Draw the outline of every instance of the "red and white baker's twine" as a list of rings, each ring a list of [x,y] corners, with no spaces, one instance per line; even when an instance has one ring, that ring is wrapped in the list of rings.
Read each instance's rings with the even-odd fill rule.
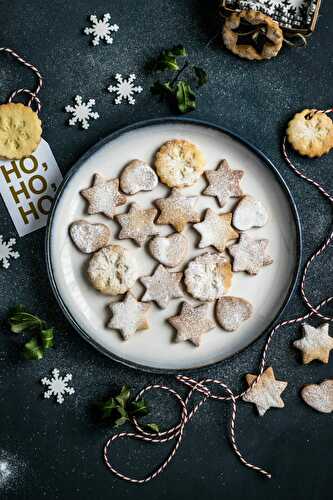
[[[237,406],[236,401],[244,396],[259,380],[265,369],[269,346],[275,333],[283,327],[303,322],[312,316],[316,316],[326,321],[333,322],[333,316],[324,315],[319,311],[333,300],[333,296],[326,298],[316,306],[311,303],[307,296],[305,289],[307,274],[311,265],[320,255],[324,253],[331,244],[333,239],[333,232],[331,232],[319,249],[308,259],[303,272],[300,288],[302,298],[309,312],[305,315],[278,323],[271,331],[266,341],[261,358],[259,373],[255,381],[246,390],[241,393],[234,395],[230,388],[220,380],[207,378],[199,381],[183,375],[178,375],[175,379],[189,387],[189,392],[184,400],[177,392],[169,387],[160,384],[150,385],[139,392],[135,399],[141,398],[148,391],[155,389],[166,391],[174,396],[181,406],[181,416],[178,424],[165,431],[157,433],[148,432],[142,428],[135,417],[132,421],[137,432],[123,432],[113,435],[106,443],[104,449],[104,460],[109,469],[120,478],[132,483],[146,483],[158,476],[167,466],[175,455],[182,441],[185,426],[208,399],[223,401],[232,401],[232,411],[230,419],[230,440],[234,452],[245,466],[258,472],[267,478],[271,478],[271,474],[264,469],[248,462],[240,452],[236,442],[235,429]],[[161,444],[171,440],[175,440],[174,447],[166,459],[155,471],[143,478],[132,478],[120,472],[111,465],[109,457],[111,444],[121,438],[133,438],[152,443]],[[286,146],[286,137],[284,137],[282,145],[283,155],[288,165],[298,176],[317,188],[323,196],[333,203],[333,197],[316,181],[312,179],[296,168],[289,158]],[[223,396],[212,392],[206,385],[213,384],[222,387],[227,394]],[[199,393],[202,397],[198,403],[189,411],[189,404],[193,393]],[[333,111],[333,110],[317,111],[328,113]]]
[[[23,57],[18,54],[13,50],[9,48],[4,47],[0,47],[0,52],[5,52],[10,54],[25,66],[31,69],[35,73],[38,82],[35,91],[28,90],[30,89],[21,88],[13,92],[9,97],[8,102],[12,102],[15,97],[20,94],[28,94],[30,97],[28,104],[31,107],[33,100],[36,104],[38,113],[40,112],[41,108],[41,104],[38,95],[42,87],[43,83],[43,79],[41,74],[37,68],[33,65],[25,60]]]

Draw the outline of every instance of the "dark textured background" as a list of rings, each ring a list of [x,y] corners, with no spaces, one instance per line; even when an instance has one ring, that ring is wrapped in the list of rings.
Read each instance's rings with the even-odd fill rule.
[[[4,320],[9,307],[20,301],[57,327],[57,346],[41,362],[25,362],[19,356],[20,339],[9,334],[5,323],[1,323],[0,350],[0,456],[12,463],[12,477],[0,494],[1,499],[131,499],[135,498],[160,499],[246,498],[251,499],[327,499],[332,497],[331,479],[333,438],[332,415],[321,415],[303,404],[298,395],[302,384],[333,377],[333,362],[326,366],[318,363],[302,366],[290,342],[300,335],[297,327],[283,329],[273,344],[269,359],[280,379],[290,381],[284,394],[285,410],[271,410],[260,420],[252,405],[240,405],[237,425],[239,446],[247,458],[272,470],[274,478],[269,482],[243,467],[232,453],[228,443],[226,428],[230,409],[228,405],[213,402],[204,407],[187,428],[183,445],[169,469],[156,480],[144,486],[134,486],[119,480],[109,473],[102,461],[102,445],[112,430],[95,422],[91,411],[92,403],[126,382],[136,390],[148,383],[162,381],[177,386],[172,378],[141,373],[114,363],[91,348],[66,322],[51,292],[46,274],[44,254],[44,229],[18,240],[17,248],[22,256],[7,270],[0,269],[0,318]],[[39,67],[45,77],[45,87],[40,95],[43,102],[44,137],[50,144],[64,175],[83,152],[113,130],[139,120],[171,114],[168,107],[157,102],[149,93],[150,77],[142,70],[147,57],[172,44],[184,43],[195,61],[207,68],[211,81],[200,93],[198,109],[192,116],[209,120],[235,131],[260,148],[275,162],[294,194],[303,224],[304,257],[309,256],[328,231],[331,221],[331,208],[314,190],[289,172],[281,157],[279,144],[283,127],[294,112],[305,107],[332,107],[332,29],[333,3],[325,0],[318,29],[305,50],[285,49],[271,62],[253,63],[238,59],[222,48],[218,37],[207,47],[207,42],[218,32],[220,24],[215,1],[185,0],[102,0],[96,1],[34,0],[29,2],[0,0],[0,44],[16,49]],[[142,473],[151,465],[158,463],[170,447],[123,443],[115,448],[117,463],[132,472]],[[235,389],[241,388],[241,375],[256,369],[263,339],[235,358],[210,370],[206,374],[221,377]],[[41,399],[40,379],[55,367],[72,372],[76,394],[61,406]],[[87,98],[95,97],[101,117],[87,132],[68,127],[63,109],[77,93]],[[115,72],[136,73],[145,90],[138,98],[135,106],[114,106],[106,88]],[[94,48],[82,31],[91,12],[101,15],[109,11],[120,28],[113,45]],[[0,97],[2,101],[18,86],[31,86],[33,81],[29,71],[21,68],[7,56],[0,55]],[[309,283],[311,297],[315,303],[326,296],[332,283],[332,254],[330,250],[314,268]],[[322,180],[332,192],[332,154],[320,160],[301,162],[303,169]],[[158,398],[154,401],[155,421],[176,421],[177,413],[169,399]],[[6,238],[15,237],[15,231],[5,207],[0,201],[0,233]],[[284,314],[288,318],[305,311],[297,294]]]

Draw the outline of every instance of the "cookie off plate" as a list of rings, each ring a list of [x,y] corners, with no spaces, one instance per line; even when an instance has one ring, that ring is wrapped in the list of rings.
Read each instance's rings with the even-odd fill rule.
[[[70,170],[58,192],[49,220],[46,237],[46,252],[48,273],[53,291],[64,313],[76,330],[93,346],[108,356],[124,364],[146,371],[181,372],[210,366],[238,353],[266,332],[282,313],[294,290],[301,259],[301,231],[296,206],[282,177],[265,155],[237,135],[210,123],[185,118],[165,118],[138,123],[113,133],[88,151]],[[149,240],[141,248],[131,239],[119,239],[120,227],[116,217],[112,220],[101,214],[87,215],[87,202],[79,193],[92,185],[93,176],[97,173],[107,179],[117,178],[128,163],[137,158],[152,166],[155,153],[166,141],[174,139],[187,140],[198,146],[207,160],[205,170],[214,170],[222,159],[226,159],[232,169],[245,171],[241,184],[243,192],[259,200],[267,209],[268,221],[263,227],[253,228],[245,233],[253,238],[269,240],[269,250],[274,263],[263,267],[257,275],[252,276],[243,272],[234,273],[231,288],[227,295],[241,298],[251,303],[253,310],[251,317],[242,323],[236,331],[224,331],[215,320],[214,303],[208,303],[209,316],[217,325],[202,336],[199,348],[189,342],[175,342],[176,332],[167,319],[178,315],[184,300],[193,306],[203,304],[187,293],[183,284],[184,297],[172,299],[163,310],[152,302],[147,318],[150,328],[135,333],[128,341],[124,341],[118,331],[107,327],[111,317],[109,304],[122,300],[123,296],[111,297],[100,293],[92,287],[87,278],[89,255],[79,252],[70,238],[69,228],[73,222],[83,220],[96,224],[105,224],[111,231],[111,244],[122,246],[131,252],[137,264],[140,277],[152,275],[158,264],[149,250]],[[220,214],[232,211],[240,199],[231,197],[221,209],[216,198],[202,194],[207,186],[207,179],[203,175],[196,184],[181,190],[184,196],[200,196],[196,206],[202,217],[209,208]],[[154,201],[169,196],[170,190],[160,182],[152,191],[143,191],[128,197],[125,205],[117,207],[116,215],[127,213],[130,205],[135,202],[144,209],[155,207]],[[189,243],[185,262],[174,268],[170,272],[183,272],[190,260],[209,251],[216,251],[211,247],[199,248],[200,235],[190,223],[183,232]],[[130,291],[140,301],[146,291],[139,278]],[[160,236],[164,237],[175,233],[170,225],[158,225]]]

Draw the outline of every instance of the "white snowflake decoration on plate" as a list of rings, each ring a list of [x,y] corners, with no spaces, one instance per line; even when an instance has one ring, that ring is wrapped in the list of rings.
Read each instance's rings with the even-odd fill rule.
[[[84,103],[81,96],[77,95],[74,100],[76,104],[75,106],[68,105],[65,107],[65,111],[74,115],[69,121],[69,125],[73,126],[77,123],[81,123],[83,129],[88,129],[90,125],[89,122],[90,119],[98,119],[100,115],[96,112],[94,112],[90,109],[95,105],[95,99],[89,99],[87,103]]]
[[[116,32],[119,30],[119,26],[116,24],[111,25],[109,21],[111,17],[109,13],[105,13],[102,19],[98,19],[96,15],[91,15],[90,20],[92,24],[92,27],[86,27],[83,32],[87,35],[93,35],[92,45],[96,46],[99,45],[100,40],[104,40],[108,44],[113,44],[113,36],[111,36],[111,32]]]
[[[121,104],[123,100],[127,100],[131,105],[135,105],[135,100],[133,94],[137,93],[141,93],[144,89],[140,86],[136,86],[132,83],[136,80],[136,75],[131,73],[128,79],[124,79],[119,73],[114,76],[118,83],[114,86],[110,85],[108,88],[109,93],[116,92],[117,96],[115,99],[115,104]]]
[[[5,242],[2,235],[0,235],[0,264],[2,261],[2,266],[6,269],[10,267],[10,262],[9,262],[11,258],[16,259],[21,255],[18,252],[13,250],[12,248],[16,243],[16,239],[14,238],[9,239],[9,241]]]
[[[56,401],[60,404],[62,404],[64,400],[64,395],[67,394],[71,395],[75,393],[74,387],[68,387],[68,382],[72,380],[72,374],[67,374],[63,377],[59,376],[59,370],[55,368],[52,372],[53,377],[49,379],[46,377],[40,380],[42,384],[48,387],[48,390],[44,394],[44,398],[48,399],[52,396],[56,396]]]

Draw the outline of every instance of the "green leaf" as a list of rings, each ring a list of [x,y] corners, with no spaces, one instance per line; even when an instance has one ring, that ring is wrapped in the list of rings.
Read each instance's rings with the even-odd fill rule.
[[[44,357],[44,353],[42,348],[40,347],[36,338],[32,338],[31,340],[24,344],[23,354],[26,360],[39,360],[43,358]]]
[[[114,427],[119,427],[123,425],[129,420],[128,417],[122,416],[124,417],[121,417],[115,420]]]
[[[176,57],[186,57],[188,54],[184,46],[183,46],[179,44],[166,51],[171,55],[172,55]]]
[[[138,415],[143,416],[148,414],[149,413],[149,409],[147,404],[144,399],[139,399],[141,400],[133,401],[131,404],[131,413],[135,415]]]
[[[121,390],[120,394],[115,398],[117,402],[118,402],[120,406],[125,407],[130,397],[130,390],[129,386],[125,385],[124,385]]]
[[[150,89],[152,94],[155,95],[159,95],[162,97],[169,95],[173,93],[173,90],[169,81],[162,83],[159,81],[155,81],[153,85],[152,85]]]
[[[208,81],[208,76],[207,72],[203,69],[197,66],[193,66],[193,68],[197,81],[198,86],[201,86],[207,83]]]
[[[194,110],[196,107],[196,99],[195,94],[188,83],[182,80],[177,83],[177,90],[176,94],[177,104],[178,108],[181,113],[185,113]]]
[[[168,70],[173,71],[177,71],[181,68],[179,66],[176,58],[172,53],[168,51],[164,51],[158,58],[156,61],[155,68],[158,71],[163,71]]]
[[[41,319],[27,312],[14,312],[9,318],[10,329],[14,333],[18,333],[35,328],[38,329],[43,327],[44,323]]]
[[[115,408],[117,408],[117,403],[114,398],[112,398],[100,404],[99,406],[102,413],[102,418],[109,418],[114,412]]]
[[[53,328],[49,328],[40,331],[40,335],[42,343],[42,346],[46,349],[53,347],[54,347],[54,330]]]
[[[119,405],[118,404],[116,408],[121,417],[124,417],[128,418],[128,414],[127,409],[126,409],[123,407]]]
[[[145,424],[145,427],[150,430],[154,432],[159,433],[160,431],[159,425],[155,423],[147,423],[149,424]]]

